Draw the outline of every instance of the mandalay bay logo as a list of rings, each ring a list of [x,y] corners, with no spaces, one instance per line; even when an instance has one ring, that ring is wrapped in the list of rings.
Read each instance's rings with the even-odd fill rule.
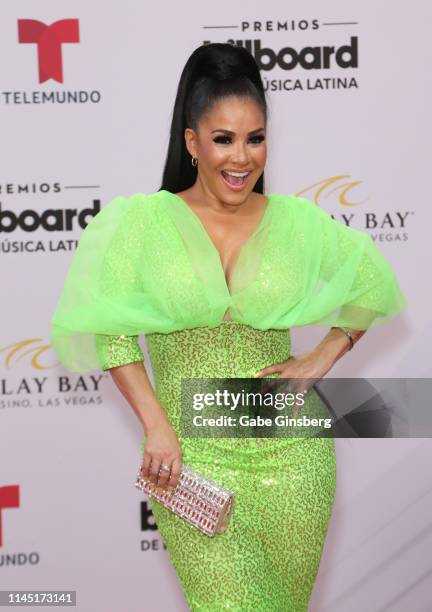
[[[350,227],[368,232],[374,242],[406,242],[409,238],[409,227],[415,213],[411,210],[378,210],[370,204],[366,209],[365,205],[371,201],[371,196],[364,197],[358,194],[361,188],[362,181],[355,179],[349,175],[335,175],[317,181],[295,193],[296,196],[307,198],[328,212],[332,217]]]
[[[54,371],[60,364],[54,359],[51,346],[39,337],[33,337],[11,342],[0,346],[0,409],[21,409],[43,407],[66,407],[71,408],[82,405],[90,406],[103,404],[103,399],[101,393],[102,381],[108,378],[106,373],[84,374],[65,372],[58,374]]]

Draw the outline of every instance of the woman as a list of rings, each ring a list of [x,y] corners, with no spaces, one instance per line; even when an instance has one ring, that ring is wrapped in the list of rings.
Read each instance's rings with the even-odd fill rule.
[[[183,463],[236,492],[234,508],[227,530],[211,539],[154,500],[150,506],[192,611],[246,610],[305,612],[317,573],[335,493],[335,450],[333,437],[182,438],[180,420],[182,378],[278,377],[319,380],[368,328],[386,320],[405,305],[393,271],[367,235],[341,225],[307,199],[277,194],[264,195],[267,111],[261,76],[253,58],[245,49],[227,44],[209,44],[195,49],[182,72],[175,103],[167,159],[159,192],[114,198],[83,231],[52,325],[52,345],[65,367],[79,372],[96,368],[107,370],[143,424],[143,472],[162,488],[176,486]],[[332,327],[320,344],[306,354],[294,358],[290,353],[289,328],[309,324]],[[156,386],[153,391],[143,363],[143,354],[136,338],[144,333]],[[326,415],[325,407],[311,387],[305,409],[313,415]]]

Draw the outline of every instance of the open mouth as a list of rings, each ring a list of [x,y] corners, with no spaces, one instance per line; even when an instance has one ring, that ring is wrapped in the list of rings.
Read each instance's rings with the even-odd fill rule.
[[[244,172],[235,172],[221,171],[222,176],[224,180],[230,187],[235,188],[239,188],[243,187],[246,183],[248,178],[252,171]]]

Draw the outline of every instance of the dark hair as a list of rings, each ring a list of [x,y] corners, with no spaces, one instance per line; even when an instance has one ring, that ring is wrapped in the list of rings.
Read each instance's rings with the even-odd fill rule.
[[[230,96],[247,97],[256,101],[260,106],[267,122],[267,106],[264,89],[259,70],[254,58],[247,49],[227,43],[212,43],[199,46],[188,59],[180,77],[172,118],[169,143],[160,190],[164,189],[174,193],[187,189],[195,183],[198,169],[191,164],[191,157],[186,147],[184,132],[187,127],[196,130],[199,120],[220,99]],[[264,194],[264,172],[256,182],[253,191]]]

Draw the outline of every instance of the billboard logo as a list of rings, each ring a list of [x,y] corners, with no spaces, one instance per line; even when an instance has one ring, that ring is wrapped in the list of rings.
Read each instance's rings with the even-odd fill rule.
[[[37,48],[39,73],[39,82],[42,83],[50,79],[63,83],[62,43],[79,43],[79,19],[63,19],[47,25],[37,20],[29,19],[18,19],[18,37],[19,43],[28,44],[36,44]]]

